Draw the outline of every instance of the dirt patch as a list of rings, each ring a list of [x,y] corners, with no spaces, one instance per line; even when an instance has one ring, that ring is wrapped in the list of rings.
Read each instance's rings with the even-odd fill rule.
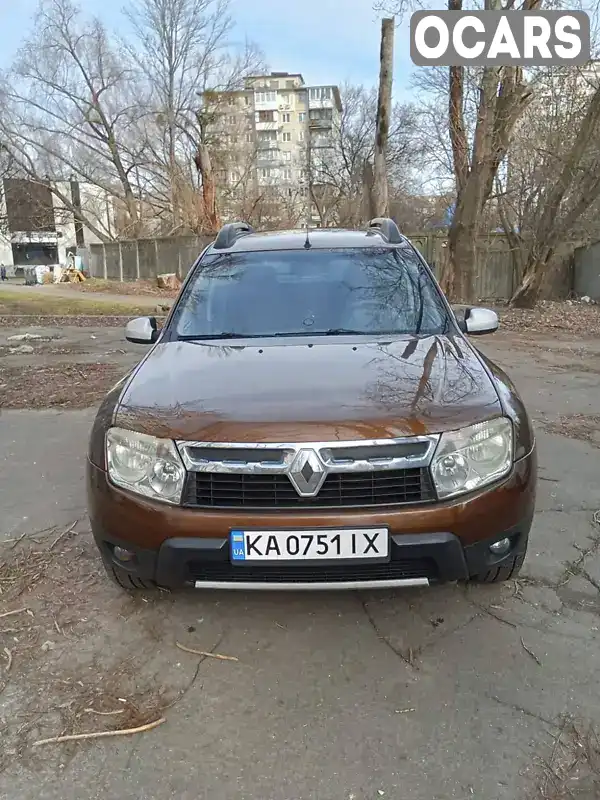
[[[0,408],[11,409],[27,408],[31,409],[54,408],[87,408],[96,405],[108,391],[126,373],[123,368],[113,364],[69,364],[65,363],[49,366],[0,367]]]
[[[32,347],[33,351],[29,355],[61,355],[82,354],[87,352],[83,346],[79,344],[62,345],[56,344],[49,344],[47,339],[31,342],[24,342],[23,345]],[[20,343],[16,343],[9,345],[0,345],[0,358],[13,355],[28,355],[24,352],[19,352]]]
[[[112,585],[101,567],[97,550],[81,519],[62,530],[50,529],[31,533],[0,545],[0,589],[2,593],[2,613],[0,617],[0,695],[2,711],[0,718],[0,772],[16,762],[33,769],[53,764],[61,769],[90,740],[38,748],[33,743],[47,737],[135,728],[161,718],[185,693],[197,677],[200,660],[187,661],[188,671],[179,669],[158,679],[156,663],[152,660],[158,643],[139,631],[159,614],[161,605],[171,601],[167,594],[129,596]],[[173,647],[174,661],[180,659]]]
[[[555,419],[551,420],[543,418],[536,420],[536,423],[548,432],[588,442],[597,447],[600,447],[600,415],[571,414],[573,415],[562,415]]]
[[[600,795],[600,740],[594,727],[565,717],[554,735],[549,758],[536,757],[536,760],[540,775],[533,798],[538,800],[596,800]]]
[[[124,327],[131,318],[130,316],[108,315],[98,315],[80,314],[74,315],[16,314],[4,315],[0,313],[0,328],[49,327],[61,327],[65,326],[78,327]],[[159,327],[164,323],[165,316],[156,316]]]
[[[575,335],[583,338],[600,337],[600,305],[594,305],[576,301],[542,301],[533,309],[516,309],[505,307],[501,307],[497,309],[500,321],[501,329],[522,333],[546,333],[555,334],[560,331]]]
[[[153,296],[160,298],[177,298],[179,290],[162,289],[157,286],[155,281],[147,280],[143,280],[132,282],[123,282],[111,280],[94,279],[90,279],[82,283],[61,284],[61,288],[65,287],[78,292],[89,293],[111,293],[124,295]]]

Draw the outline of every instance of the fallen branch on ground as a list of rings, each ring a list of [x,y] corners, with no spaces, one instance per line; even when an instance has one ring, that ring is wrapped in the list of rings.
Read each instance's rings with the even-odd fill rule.
[[[28,610],[25,608],[15,610],[6,612],[0,614],[0,618],[4,618],[13,615],[26,612]]]
[[[240,660],[236,657],[228,656],[210,652],[206,651],[201,651],[190,648],[176,642],[176,647],[185,652],[192,654],[215,659],[229,661],[237,662]]]
[[[69,741],[84,740],[116,736],[120,736],[140,733],[152,730],[167,720],[163,717],[155,721],[135,728],[124,729],[111,731],[105,731],[90,733],[65,735],[39,740],[33,743],[32,747],[53,743],[59,743]]]
[[[49,548],[50,552],[62,538],[73,530],[75,526],[79,521],[78,519],[65,529],[52,543]]]
[[[12,664],[12,653],[9,649],[8,647],[4,647],[4,651],[3,651],[6,656],[7,660],[6,672],[8,673],[10,671]]]
[[[539,666],[543,666],[539,658],[526,646],[522,637],[520,639],[522,647]]]
[[[99,711],[91,708],[84,709],[84,713],[91,713],[103,716],[109,716],[116,715],[124,713],[124,709],[119,709],[112,711]]]

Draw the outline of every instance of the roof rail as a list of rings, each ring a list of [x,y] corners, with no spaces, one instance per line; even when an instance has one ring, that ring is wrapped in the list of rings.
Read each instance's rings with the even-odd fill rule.
[[[368,233],[378,233],[390,243],[401,243],[403,238],[397,225],[391,218],[373,218],[368,225]]]
[[[238,221],[223,225],[220,230],[213,245],[214,249],[226,249],[232,247],[240,236],[246,235],[254,233],[254,229],[247,223]]]

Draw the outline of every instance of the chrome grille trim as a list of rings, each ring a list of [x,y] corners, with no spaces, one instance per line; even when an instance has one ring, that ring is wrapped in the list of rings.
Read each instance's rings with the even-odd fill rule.
[[[297,454],[302,450],[314,450],[320,460],[326,473],[370,472],[425,467],[429,467],[439,440],[439,434],[434,435],[399,438],[326,442],[278,443],[231,443],[192,441],[177,441],[176,445],[188,472],[204,472],[242,474],[288,474]],[[395,450],[404,446],[412,453],[387,457],[381,455],[381,450],[388,447]],[[261,450],[280,453],[280,459],[260,459]],[[347,454],[353,449],[360,451],[362,457],[352,459]],[[364,458],[364,451],[371,448],[375,451],[373,458]],[[240,460],[239,451],[248,451],[248,460]],[[336,459],[336,451],[344,451],[345,457]],[[202,458],[202,450],[210,452],[210,458]],[[214,459],[214,453],[223,451],[222,458]],[[234,458],[227,458],[228,452],[237,451]]]

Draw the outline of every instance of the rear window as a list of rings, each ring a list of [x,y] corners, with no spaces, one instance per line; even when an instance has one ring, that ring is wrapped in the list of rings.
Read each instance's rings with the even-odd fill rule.
[[[205,257],[188,283],[176,311],[173,321],[177,335],[183,337],[196,337],[235,334],[242,336],[313,335],[348,330],[369,334],[402,334],[431,335],[446,332],[448,324],[447,311],[428,273],[411,248],[367,248],[360,249],[260,251],[214,254]]]

